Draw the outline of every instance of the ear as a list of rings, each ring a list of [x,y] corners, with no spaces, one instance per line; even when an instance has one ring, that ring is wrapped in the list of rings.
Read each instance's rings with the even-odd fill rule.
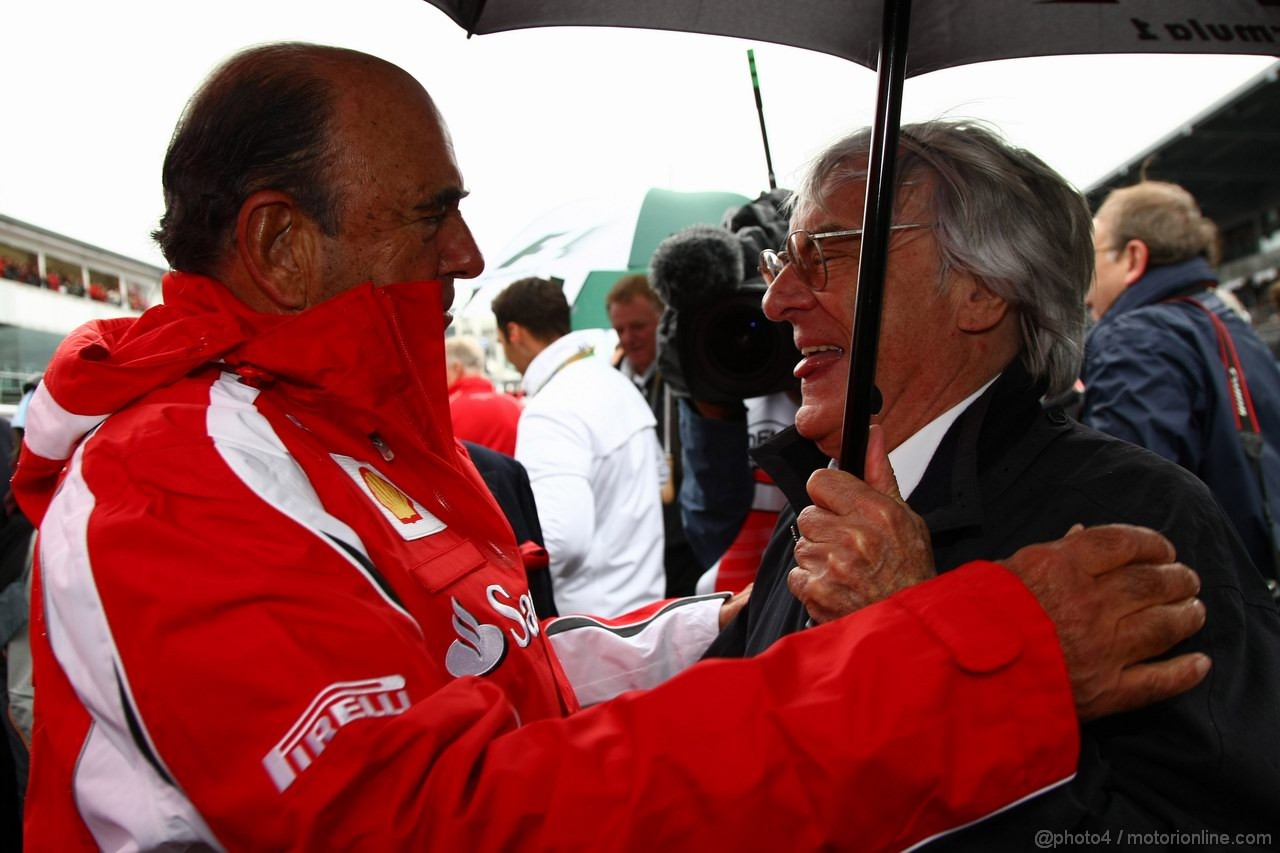
[[[308,283],[316,260],[315,223],[298,209],[292,195],[274,190],[263,190],[251,194],[241,206],[236,225],[237,251],[240,262],[255,290],[255,301],[265,304],[276,313],[294,313],[307,307]]]
[[[1124,283],[1126,287],[1133,284],[1146,274],[1149,262],[1149,248],[1142,240],[1132,239],[1121,250],[1120,262],[1124,264],[1126,269]]]
[[[507,343],[513,346],[520,346],[524,339],[524,329],[519,323],[513,322],[509,322],[501,331]]]
[[[979,278],[966,274],[957,281],[956,286],[958,293],[957,326],[963,332],[974,334],[988,332],[1000,324],[1008,313],[1009,306],[1006,300],[996,294]]]

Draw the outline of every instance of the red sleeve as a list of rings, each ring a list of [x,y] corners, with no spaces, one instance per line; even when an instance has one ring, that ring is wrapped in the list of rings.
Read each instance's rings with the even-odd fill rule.
[[[1052,624],[1023,584],[1001,567],[980,563],[964,567],[844,619],[785,638],[758,659],[705,661],[657,689],[625,696],[562,721],[537,724],[494,741],[487,751],[481,781],[468,798],[455,791],[453,801],[471,825],[458,841],[485,849],[508,846],[587,848],[612,840],[622,847],[697,849],[899,849],[991,814],[1005,805],[1069,779],[1074,772],[1079,736],[1069,684]]]
[[[284,801],[226,779],[208,788],[211,826],[239,824],[242,838],[274,846],[482,850],[618,847],[730,849],[897,849],[981,818],[1019,799],[1071,777],[1079,739],[1069,687],[1052,626],[1024,587],[1001,567],[978,566],[949,575],[838,623],[806,631],[753,660],[707,662],[655,690],[630,695],[566,719],[537,722],[517,728],[508,697],[481,679],[461,679],[416,702],[411,712],[365,728],[356,747],[342,752],[343,772],[328,772]]]

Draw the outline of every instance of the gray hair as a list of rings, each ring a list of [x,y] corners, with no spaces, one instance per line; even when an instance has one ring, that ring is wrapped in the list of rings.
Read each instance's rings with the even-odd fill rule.
[[[938,120],[901,127],[896,182],[898,188],[933,178],[932,197],[929,202],[942,270],[938,292],[944,292],[954,270],[975,276],[1019,313],[1022,361],[1032,376],[1047,379],[1049,396],[1068,390],[1078,376],[1086,320],[1085,297],[1093,276],[1092,222],[1084,197],[1039,158],[1006,142],[993,129],[969,120]],[[810,165],[793,200],[796,209],[811,206],[830,213],[824,199],[848,184],[865,181],[871,129],[866,127],[832,144]]]
[[[444,343],[446,363],[455,362],[461,365],[466,372],[474,374],[483,374],[485,365],[484,351],[478,340],[471,336],[457,335],[446,338]]]

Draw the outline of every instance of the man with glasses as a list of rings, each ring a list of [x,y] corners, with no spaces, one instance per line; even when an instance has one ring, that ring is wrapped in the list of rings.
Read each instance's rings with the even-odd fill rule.
[[[979,556],[995,557],[1082,526],[1121,522],[1149,526],[1167,533],[1183,561],[1201,573],[1209,626],[1175,650],[1213,650],[1215,674],[1186,695],[1112,720],[1088,722],[1087,699],[1078,772],[1072,783],[938,843],[985,849],[1028,848],[1036,831],[1138,833],[1159,829],[1275,831],[1280,771],[1268,750],[1257,750],[1280,717],[1280,615],[1211,493],[1185,471],[1133,446],[1092,432],[1040,402],[1072,384],[1078,368],[1093,261],[1089,213],[1081,196],[1041,161],[973,123],[937,122],[903,127],[899,151],[897,199],[889,245],[876,383],[883,400],[869,438],[865,482],[832,468],[840,455],[870,133],[863,131],[837,142],[817,159],[795,195],[790,235],[781,249],[761,254],[765,315],[793,326],[803,400],[793,428],[755,452],[791,502],[763,559],[750,604],[711,647],[710,656],[755,656],[785,635],[828,621]],[[939,726],[965,709],[937,709]],[[884,558],[884,540],[897,542]]]

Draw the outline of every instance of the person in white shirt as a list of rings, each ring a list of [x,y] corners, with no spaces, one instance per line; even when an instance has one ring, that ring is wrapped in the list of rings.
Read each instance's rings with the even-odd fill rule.
[[[595,330],[570,332],[570,308],[558,282],[528,277],[510,285],[492,301],[500,342],[509,361],[522,373],[526,404],[517,429],[516,457],[529,472],[550,561],[554,595],[560,614],[585,613],[611,617],[662,599],[665,587],[663,522],[659,484],[661,455],[652,410],[634,384],[608,363],[607,354],[594,352]]]

